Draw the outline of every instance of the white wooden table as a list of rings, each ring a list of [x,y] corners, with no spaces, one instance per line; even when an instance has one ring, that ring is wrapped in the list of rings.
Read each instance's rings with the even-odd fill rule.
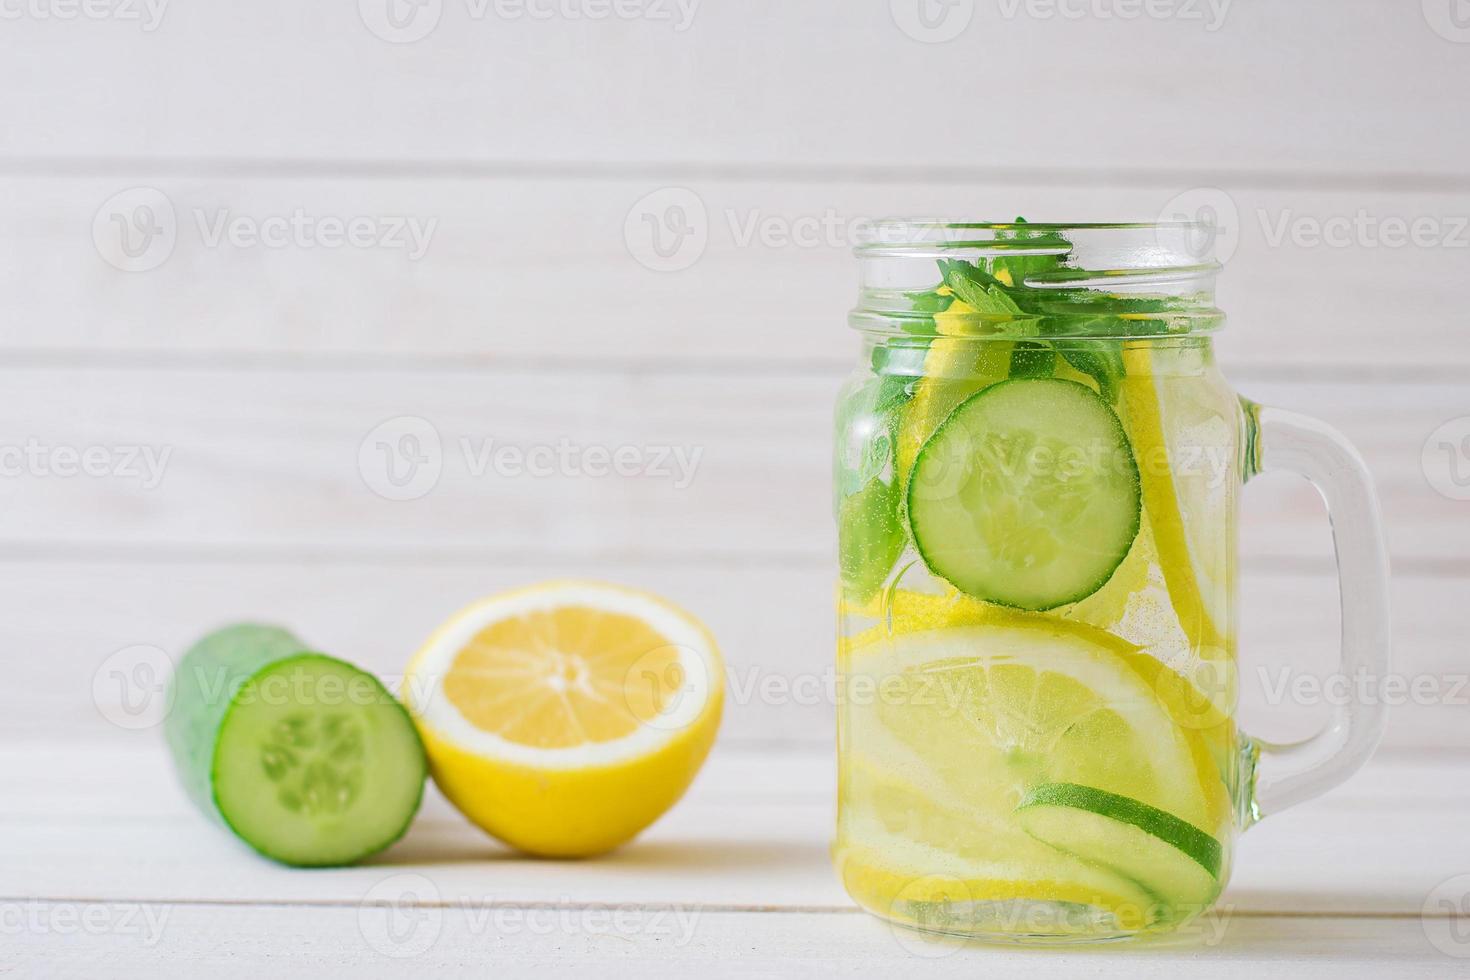
[[[1470,418],[1470,332],[1465,331],[1469,44],[1447,1],[1234,3],[1221,25],[1201,22],[1207,3],[1164,4],[1166,17],[1031,15],[1032,4],[948,3],[968,21],[954,40],[929,44],[895,19],[899,0],[701,3],[693,23],[496,16],[499,3],[416,3],[443,23],[411,44],[373,34],[365,2],[171,2],[156,25],[128,19],[148,3],[91,5],[67,18],[59,2],[10,3],[0,37],[0,447],[169,451],[161,480],[6,475],[0,487],[0,975],[189,976],[748,974],[1255,976],[1470,976],[1470,900],[1470,708],[1466,701],[1464,598],[1470,594],[1470,503],[1444,487],[1470,459],[1445,455],[1430,434]],[[832,664],[831,404],[856,352],[842,319],[855,287],[848,238],[876,215],[1112,221],[1174,217],[1181,200],[1218,207],[1231,235],[1220,360],[1244,395],[1326,418],[1359,445],[1379,481],[1395,569],[1396,673],[1434,681],[1437,696],[1395,709],[1381,759],[1331,796],[1270,820],[1245,836],[1217,933],[1146,947],[1062,952],[929,946],[853,910],[826,860],[833,794],[830,708],[732,696],[768,678],[811,677]],[[603,861],[524,861],[501,852],[432,794],[408,837],[373,866],[293,872],[259,860],[187,807],[156,735],[110,727],[93,680],[117,652],[142,644],[176,656],[207,629],[247,615],[286,623],[311,642],[389,677],[451,610],[484,594],[568,574],[608,579],[661,592],[708,621],[732,670],[731,705],[716,753],[686,800],[632,847]],[[1312,490],[1267,478],[1249,490],[1242,530],[1242,693],[1247,730],[1281,741],[1310,734],[1326,706],[1263,702],[1262,683],[1334,670],[1336,598],[1326,524]],[[697,481],[511,478],[471,473],[460,445],[549,446],[569,438],[584,446],[664,446],[703,453]],[[429,249],[239,245],[207,234],[223,214],[255,225],[300,212],[315,218],[406,217],[436,223]],[[382,421],[407,415],[435,425],[445,445],[441,482],[423,500],[391,501],[372,492],[359,447]],[[689,190],[709,240],[686,270],[656,273],[627,232],[672,188]],[[1327,245],[1321,230],[1356,218],[1432,224],[1429,243]],[[128,262],[140,191],[174,226]],[[794,237],[833,220],[815,244]]]
[[[0,811],[0,975],[318,977],[331,970],[361,977],[398,975],[677,976],[754,975],[1243,976],[1277,963],[1297,977],[1464,977],[1470,969],[1470,837],[1470,756],[1388,753],[1330,796],[1260,824],[1241,841],[1236,875],[1217,912],[1184,938],[1133,946],[1052,951],[955,945],[894,930],[857,910],[843,893],[827,861],[833,799],[831,754],[718,750],[686,800],[634,844],[603,860],[564,862],[515,858],[468,825],[434,792],[405,840],[370,865],[338,870],[291,871],[258,858],[192,810],[176,787],[162,745],[151,734],[106,745],[36,746],[0,752],[6,776]]]

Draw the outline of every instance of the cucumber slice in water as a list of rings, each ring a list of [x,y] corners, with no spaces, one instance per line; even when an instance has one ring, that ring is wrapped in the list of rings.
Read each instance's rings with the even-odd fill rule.
[[[310,651],[289,632],[269,626],[237,625],[217,631],[197,643],[178,665],[172,680],[173,709],[166,724],[166,737],[185,788],[196,804],[261,854],[297,867],[349,864],[383,850],[403,834],[419,806],[428,769],[423,747],[407,712],[374,676],[338,659]]]
[[[1213,900],[1220,888],[1222,848],[1215,838],[1177,816],[1134,799],[1087,786],[1068,783],[1052,783],[1034,788],[1017,808],[1018,820],[1030,835],[1061,850],[1112,870],[1141,885],[1179,912],[1200,911]]]
[[[1076,381],[1053,379],[1013,379],[989,386],[958,406],[920,450],[907,489],[909,523],[915,545],[930,570],[975,598],[1030,611],[1044,611],[1082,600],[1103,586],[1127,555],[1141,526],[1140,474],[1123,427],[1111,408],[1089,387]]]

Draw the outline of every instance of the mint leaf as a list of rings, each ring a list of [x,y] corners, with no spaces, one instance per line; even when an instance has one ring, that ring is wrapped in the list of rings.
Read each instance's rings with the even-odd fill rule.
[[[1062,267],[1062,257],[1058,255],[1002,255],[990,259],[991,272],[998,278],[1014,288],[1024,288],[1026,279],[1030,276],[1053,272]],[[996,233],[997,242],[1019,242],[1050,246],[1070,252],[1071,243],[1053,231],[1003,230]],[[1023,217],[1017,217],[1015,224],[1023,226],[1027,223]]]
[[[1008,374],[1009,378],[1044,378],[1054,376],[1057,353],[1048,343],[1032,341],[1018,341],[1013,349]]]
[[[1120,345],[1116,342],[1068,341],[1058,348],[1058,353],[1074,369],[1093,378],[1098,383],[1100,395],[1110,404],[1116,402],[1126,370]]]
[[[975,264],[958,260],[941,260],[946,282],[957,298],[981,313],[1005,317],[1024,316],[1027,311],[1017,303],[1012,292],[1008,290],[1005,284]]]
[[[945,283],[959,300],[983,312],[988,311],[993,304],[988,295],[988,290],[991,285],[999,285],[999,281],[974,264],[963,260],[940,260],[939,264]]]
[[[911,293],[905,294],[905,298],[909,300],[911,312],[928,313],[936,313],[946,311],[955,299],[952,295],[944,295],[934,290]]]

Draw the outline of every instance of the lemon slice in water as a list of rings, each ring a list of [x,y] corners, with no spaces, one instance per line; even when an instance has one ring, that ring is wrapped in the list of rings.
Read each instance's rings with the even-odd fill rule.
[[[1234,509],[1239,463],[1236,454],[1239,407],[1223,384],[1212,383],[1207,376],[1213,369],[1199,349],[1137,346],[1124,349],[1127,376],[1123,384],[1123,417],[1140,468],[1144,507],[1173,609],[1197,656],[1204,660],[1226,657],[1234,641],[1228,603],[1235,571]]]
[[[1097,870],[1118,871],[1120,856],[1103,850],[1127,834],[1101,835],[1085,822],[1111,816],[1074,805],[1080,826],[1075,848],[1067,852],[1055,844],[1055,823],[1072,817],[1048,817],[1048,838],[1017,844],[1031,829],[1017,814],[1039,788],[1061,784],[1089,787],[1102,799],[1134,801],[1142,812],[1165,814],[1158,826],[1189,825],[1208,838],[1229,824],[1229,802],[1202,733],[1177,724],[1160,679],[1163,665],[1103,631],[1042,616],[996,613],[988,623],[893,636],[849,649],[845,658],[847,742],[864,761],[854,761],[844,779],[845,807],[857,813],[846,833],[857,845],[843,874],[877,876],[892,884],[936,874],[951,875],[979,897],[1076,902],[1089,891],[1103,909],[1127,907],[1129,882],[1137,882],[1168,907],[1194,905],[1209,900],[1184,862],[1195,862],[1166,839],[1121,856],[1122,872],[1100,880]],[[889,837],[919,843],[917,863],[907,863]],[[884,774],[903,773],[913,788],[894,794]],[[1192,884],[1188,894],[1160,894],[1183,880]],[[870,895],[869,905],[893,898]]]

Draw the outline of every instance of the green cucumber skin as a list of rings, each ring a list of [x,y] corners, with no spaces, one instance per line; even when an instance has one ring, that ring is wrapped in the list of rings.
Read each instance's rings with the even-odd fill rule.
[[[1223,859],[1221,844],[1214,837],[1172,814],[1134,799],[1091,787],[1069,783],[1052,783],[1032,789],[1017,807],[1017,811],[1036,806],[1054,806],[1083,810],[1132,826],[1171,845],[1199,865],[1214,878],[1218,879]]]
[[[177,666],[170,683],[171,710],[165,722],[165,733],[180,779],[189,796],[201,810],[262,856],[285,864],[304,867],[339,866],[358,862],[391,846],[407,832],[421,804],[428,773],[427,757],[418,731],[406,709],[375,676],[335,657],[310,651],[297,637],[280,627],[255,624],[236,624],[207,635],[191,648]],[[286,859],[239,832],[219,806],[216,787],[221,776],[217,763],[217,748],[239,693],[251,680],[286,661],[322,660],[344,665],[370,680],[386,703],[392,704],[401,714],[407,731],[413,734],[422,761],[417,796],[396,833],[345,859],[320,862]]]
[[[214,760],[216,741],[238,691],[251,677],[283,659],[307,652],[307,647],[291,633],[279,627],[255,624],[237,624],[217,630],[198,641],[180,661],[171,679],[170,702],[172,707],[165,724],[165,735],[184,789],[201,810],[227,825],[214,797]]]

